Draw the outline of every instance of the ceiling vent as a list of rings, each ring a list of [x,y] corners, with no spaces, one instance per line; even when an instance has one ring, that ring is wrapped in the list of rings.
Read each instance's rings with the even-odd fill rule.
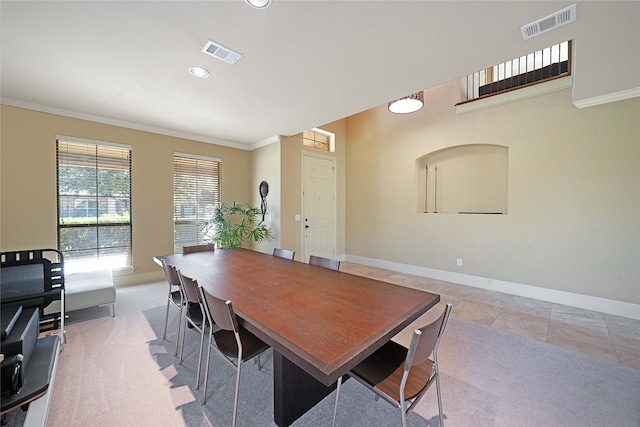
[[[242,58],[242,54],[231,50],[221,45],[209,40],[201,51],[223,61],[233,65]]]
[[[576,4],[575,4],[564,9],[531,23],[521,27],[522,36],[524,40],[531,38],[576,20]]]

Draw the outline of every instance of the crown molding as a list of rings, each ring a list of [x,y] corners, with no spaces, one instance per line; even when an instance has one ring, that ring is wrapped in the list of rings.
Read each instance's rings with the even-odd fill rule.
[[[126,121],[97,116],[64,109],[57,108],[4,97],[0,99],[0,104],[34,111],[94,122],[109,125],[179,138],[192,140],[212,144],[244,150],[251,150],[252,148],[247,145],[190,133],[176,131],[158,127],[143,125]]]

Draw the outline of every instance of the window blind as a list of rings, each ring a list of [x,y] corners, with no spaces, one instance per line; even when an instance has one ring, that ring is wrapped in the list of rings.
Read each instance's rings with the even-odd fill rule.
[[[219,159],[208,158],[177,153],[174,156],[174,253],[182,253],[182,246],[204,243],[206,237],[202,231],[203,224],[211,218],[220,201],[220,188],[221,164]]]
[[[101,144],[93,141],[67,140],[58,138],[57,146],[58,248],[64,253],[65,261],[80,270],[87,269],[123,267],[131,266],[132,241],[131,224],[131,147],[107,143]]]

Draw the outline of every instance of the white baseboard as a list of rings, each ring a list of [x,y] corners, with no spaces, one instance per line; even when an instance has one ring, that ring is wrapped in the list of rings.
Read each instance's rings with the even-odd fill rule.
[[[609,314],[640,320],[640,305],[636,304],[579,294],[505,281],[416,266],[394,262],[351,255],[345,255],[343,260],[361,264],[414,275],[436,279],[499,292],[556,303]]]

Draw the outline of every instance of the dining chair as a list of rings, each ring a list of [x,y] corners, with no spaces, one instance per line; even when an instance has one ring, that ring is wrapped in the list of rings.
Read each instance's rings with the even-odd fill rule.
[[[183,246],[182,250],[182,254],[184,255],[188,254],[201,252],[214,251],[215,249],[215,244],[211,243],[207,243],[209,244],[203,244],[193,245]]]
[[[207,317],[210,324],[216,324],[221,328],[214,332],[210,330],[204,381],[202,405],[206,404],[206,395],[211,348],[215,348],[227,363],[236,369],[236,378],[232,426],[236,426],[237,411],[241,369],[242,363],[256,357],[269,348],[267,344],[243,327],[238,325],[237,319],[231,302],[214,296],[207,291],[200,284],[199,288]]]
[[[447,304],[443,312],[437,319],[425,326],[414,331],[409,348],[403,346],[393,341],[389,341],[347,373],[375,393],[376,398],[381,397],[401,410],[403,427],[407,426],[407,417],[435,380],[438,404],[440,427],[444,426],[443,419],[438,365],[437,350],[440,339],[444,331],[452,308],[452,304]],[[332,425],[335,426],[339,395],[342,381],[340,376],[337,385],[336,398]]]
[[[274,248],[273,251],[273,255],[278,257],[287,259],[292,260],[294,260],[295,254],[295,252],[290,250],[278,248]]]
[[[178,270],[178,276],[187,301],[187,306],[183,311],[182,321],[183,321],[179,363],[182,365],[187,325],[189,325],[200,333],[200,345],[198,359],[196,381],[196,389],[199,388],[202,359],[205,337],[205,331],[210,324],[206,317],[204,304],[203,304],[196,280],[184,275]]]
[[[174,307],[179,310],[178,327],[176,338],[176,347],[174,356],[178,355],[179,340],[180,335],[181,321],[183,311],[186,301],[180,282],[177,271],[174,266],[162,261],[163,269],[169,286],[167,302],[164,326],[163,339],[165,341],[168,324],[169,313],[170,307]]]
[[[309,265],[315,265],[332,270],[339,271],[340,261],[328,258],[312,255],[310,255],[309,260]]]

